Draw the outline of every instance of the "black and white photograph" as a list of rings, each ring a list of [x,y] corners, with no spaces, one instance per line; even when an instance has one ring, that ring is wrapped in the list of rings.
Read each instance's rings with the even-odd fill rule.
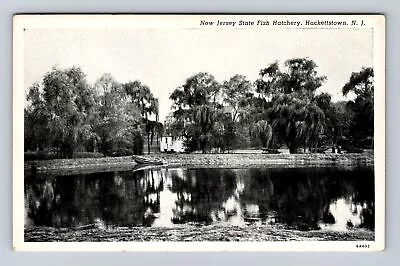
[[[169,14],[93,15],[14,15],[13,56],[13,227],[14,249],[24,251],[337,251],[375,251],[384,249],[385,192],[385,18],[381,15],[277,15]]]

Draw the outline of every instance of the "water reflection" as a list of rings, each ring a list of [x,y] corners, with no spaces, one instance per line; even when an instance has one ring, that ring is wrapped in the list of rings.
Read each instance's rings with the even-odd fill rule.
[[[326,168],[270,169],[259,169],[165,169],[100,173],[71,176],[28,176],[25,181],[25,224],[58,227],[97,226],[163,226],[170,227],[176,224],[189,224],[204,225],[216,223],[225,223],[237,225],[256,224],[282,224],[288,227],[304,230],[316,229],[331,230],[345,230],[357,227],[363,227],[374,230],[374,177],[372,168],[342,169]]]

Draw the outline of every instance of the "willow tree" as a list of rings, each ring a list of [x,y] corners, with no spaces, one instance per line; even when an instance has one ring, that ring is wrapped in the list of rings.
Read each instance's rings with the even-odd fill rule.
[[[38,148],[41,150],[44,143],[56,149],[58,156],[66,158],[71,158],[78,144],[91,138],[92,132],[89,118],[94,105],[94,94],[93,90],[89,85],[84,74],[80,68],[76,67],[61,69],[54,67],[52,70],[44,75],[41,84],[35,84],[29,88],[28,95],[27,118],[30,119],[40,138],[36,138]]]
[[[215,136],[216,122],[218,122],[219,118],[221,114],[220,110],[216,108],[212,105],[204,105],[202,106],[197,106],[194,110],[194,121],[197,128],[198,136],[198,140],[200,148],[202,151],[202,153],[206,153],[207,149],[213,141]]]
[[[327,78],[324,76],[319,76],[316,70],[317,66],[313,61],[307,58],[295,58],[286,61],[282,71],[277,62],[260,71],[260,78],[256,81],[257,91],[270,103],[266,105],[267,120],[271,123],[274,135],[286,144],[289,149],[290,153],[296,153],[300,147],[309,147],[317,145],[319,136],[323,131],[325,122],[325,118],[323,110],[318,106],[314,100],[316,91],[323,83]]]
[[[182,86],[174,90],[170,97],[173,102],[174,113],[173,114],[174,118],[183,125],[181,135],[185,136],[187,148],[192,151],[200,148],[204,154],[212,143],[214,127],[219,113],[222,107],[219,97],[221,91],[221,87],[212,75],[208,73],[201,72],[188,78]]]
[[[126,92],[130,97],[131,101],[137,106],[140,111],[142,118],[144,130],[147,136],[147,142],[148,152],[150,155],[150,148],[153,138],[156,133],[161,131],[161,123],[158,122],[159,116],[159,104],[158,99],[154,97],[149,87],[137,80],[135,81],[126,83],[124,86]],[[154,116],[155,120],[150,119]]]
[[[268,121],[264,120],[260,120],[255,124],[251,126],[250,131],[250,135],[259,140],[264,148],[268,148],[268,146],[272,139],[272,127],[270,123]]]

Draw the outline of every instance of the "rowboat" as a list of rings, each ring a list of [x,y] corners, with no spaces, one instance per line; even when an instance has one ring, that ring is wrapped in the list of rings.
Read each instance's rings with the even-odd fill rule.
[[[151,159],[140,156],[134,155],[132,157],[134,161],[138,163],[139,164],[145,164],[158,165],[162,165],[164,164],[161,160],[155,159]]]

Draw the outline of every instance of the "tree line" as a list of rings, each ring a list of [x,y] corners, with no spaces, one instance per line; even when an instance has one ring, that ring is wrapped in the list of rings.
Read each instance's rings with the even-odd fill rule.
[[[174,90],[170,97],[173,102],[173,110],[166,120],[165,127],[167,134],[175,136],[182,136],[188,152],[199,150],[205,153],[213,149],[224,152],[237,148],[257,147],[273,153],[280,147],[287,147],[291,153],[306,152],[318,152],[329,146],[341,147],[349,152],[357,152],[364,148],[372,148],[373,144],[374,122],[373,96],[374,92],[373,75],[373,68],[363,68],[358,72],[351,73],[348,82],[342,86],[342,92],[345,97],[350,92],[354,93],[354,100],[336,102],[332,102],[331,97],[328,93],[317,93],[317,89],[321,87],[326,81],[327,77],[318,74],[316,62],[308,58],[294,58],[286,61],[282,68],[275,62],[260,70],[258,79],[252,83],[245,76],[237,74],[221,84],[209,73],[202,72],[189,77],[183,85]]]
[[[89,84],[83,71],[78,67],[64,69],[54,68],[44,75],[41,83],[35,83],[28,89],[26,106],[24,110],[24,122],[25,126],[24,143],[25,151],[39,151],[47,154],[52,153],[58,158],[72,158],[75,152],[99,152],[106,156],[125,154],[139,154],[143,153],[144,136],[147,137],[148,151],[155,134],[162,132],[162,124],[158,122],[158,112],[159,106],[158,99],[154,97],[149,87],[137,80],[126,83],[117,82],[110,74],[103,74],[93,85]]]
[[[325,83],[328,77],[318,75],[316,62],[308,58],[294,58],[286,61],[282,68],[275,62],[260,70],[258,79],[252,82],[242,75],[236,74],[228,80],[219,84],[211,73],[200,72],[188,78],[183,85],[175,89],[169,96],[173,103],[172,109],[163,124],[159,122],[159,103],[152,93],[149,87],[138,80],[122,83],[118,82],[109,74],[103,74],[93,85],[89,84],[83,71],[78,67],[60,69],[55,67],[44,75],[40,83],[35,83],[28,88],[27,101],[24,111],[24,151],[36,151],[55,154],[56,158],[72,158],[76,152],[99,152],[106,156],[134,154],[142,154],[146,144],[148,152],[155,136],[165,135],[183,137],[187,153],[200,150],[204,153],[214,150],[224,152],[240,148],[261,148],[269,152],[275,152],[278,148],[287,147],[291,153],[306,152],[317,152],[328,146],[340,146],[351,152],[358,151],[363,148],[373,148],[374,116],[373,100],[374,88],[372,68],[363,68],[358,72],[351,73],[348,82],[341,87],[343,95],[354,93],[354,99],[340,102],[332,102],[330,94],[316,92]]]

